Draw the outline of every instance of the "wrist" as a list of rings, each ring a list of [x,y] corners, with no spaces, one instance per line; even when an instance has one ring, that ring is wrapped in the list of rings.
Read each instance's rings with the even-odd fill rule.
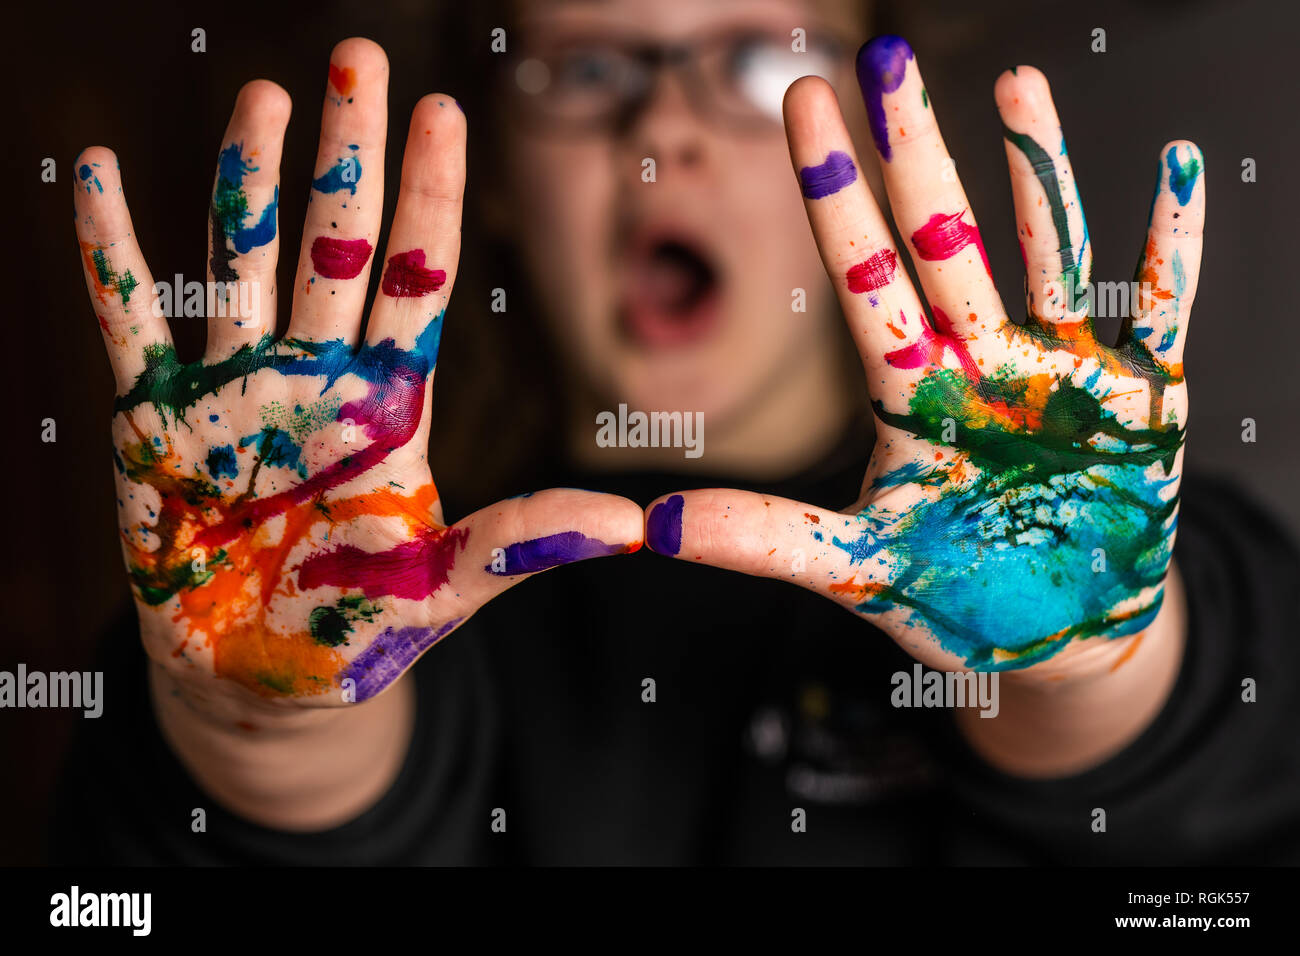
[[[959,710],[957,726],[972,748],[984,759],[1002,771],[1019,776],[1047,778],[1079,774],[1112,757],[1139,736],[1158,715],[1173,688],[1181,665],[1186,629],[1186,608],[1182,580],[1171,562],[1161,608],[1152,624],[1142,632],[1121,638],[1076,642],[1052,659],[1024,670],[999,673],[999,715],[987,719]]]
[[[155,662],[150,666],[150,684],[155,714],[164,738],[197,785],[227,810],[263,826],[287,830],[310,831],[331,828],[357,816],[387,792],[405,760],[414,724],[415,700],[414,682],[407,675],[365,703],[326,708],[279,706],[174,678]]]

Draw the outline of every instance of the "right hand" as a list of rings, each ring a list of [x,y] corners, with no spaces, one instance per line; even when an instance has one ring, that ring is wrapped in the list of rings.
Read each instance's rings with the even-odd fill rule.
[[[258,80],[241,89],[222,147],[210,213],[208,281],[228,282],[225,314],[209,317],[207,350],[200,361],[183,365],[176,356],[166,318],[154,314],[154,286],[133,232],[113,153],[97,146],[77,160],[76,223],[89,289],[117,381],[113,429],[121,540],[149,656],[177,679],[210,693],[316,707],[369,699],[391,685],[418,657],[501,591],[533,572],[579,559],[636,550],[643,534],[642,509],[628,499],[574,490],[553,490],[501,502],[446,527],[427,462],[431,382],[458,257],[465,168],[465,117],[450,96],[427,95],[414,108],[381,290],[358,349],[369,270],[382,212],[388,64],[382,49],[369,40],[349,39],[333,51],[317,162],[287,336],[275,339],[278,165],[291,104],[283,88]]]

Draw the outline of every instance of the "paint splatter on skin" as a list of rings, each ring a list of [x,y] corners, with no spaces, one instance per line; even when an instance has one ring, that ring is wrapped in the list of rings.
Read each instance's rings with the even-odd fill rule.
[[[79,169],[78,175],[81,181],[87,185],[85,187],[88,194],[91,190],[92,186],[97,189],[101,195],[103,192],[103,188],[97,176],[95,175],[91,165],[83,164]],[[97,169],[100,164],[93,164]]]
[[[819,199],[834,194],[857,180],[857,170],[849,155],[842,151],[834,150],[829,152],[825,161],[820,165],[801,168],[799,175],[802,193],[808,199]]]
[[[139,283],[129,269],[120,274],[111,265],[106,247],[91,242],[80,242],[88,273],[92,276],[94,284],[94,293],[99,302],[107,304],[109,295],[117,295],[124,305],[128,305],[132,294]],[[101,318],[101,327],[108,333],[108,325]]]
[[[422,297],[440,289],[446,280],[446,272],[440,269],[432,270],[425,267],[426,256],[423,250],[416,249],[406,252],[397,254],[389,258],[381,286],[383,293],[392,297]]]
[[[258,170],[243,159],[241,142],[224,147],[219,156],[217,180],[210,206],[211,234],[210,264],[214,280],[221,282],[234,282],[240,277],[231,264],[235,258],[270,242],[275,238],[277,228],[278,184],[274,189],[273,197],[260,214],[254,215],[249,208],[244,182],[246,174]]]
[[[1186,206],[1190,199],[1201,170],[1200,160],[1192,157],[1185,165],[1179,160],[1176,148],[1171,148],[1166,155],[1166,163],[1170,172],[1170,187],[1181,206]]]
[[[484,568],[491,573],[506,576],[533,573],[576,561],[597,557],[624,553],[635,549],[623,544],[610,544],[595,538],[588,537],[575,530],[512,544],[502,550],[500,569],[491,563]]]
[[[368,262],[373,248],[366,239],[354,239],[350,240],[321,236],[313,241],[310,252],[313,266],[318,274],[326,278],[337,279],[351,279],[360,274]]]
[[[342,158],[312,182],[312,189],[325,194],[332,194],[345,190],[355,196],[363,171],[359,159],[355,156]],[[350,147],[355,151],[357,146]]]
[[[682,522],[684,507],[684,497],[680,495],[673,495],[652,509],[646,524],[646,543],[650,549],[657,553],[670,556],[678,554],[681,548]]]
[[[355,69],[348,67],[339,67],[332,63],[329,65],[328,84],[338,95],[330,97],[336,105],[340,105],[344,102],[352,102],[351,95],[355,88],[357,78]]]
[[[978,228],[963,220],[964,210],[953,214],[936,213],[922,226],[914,232],[911,238],[916,254],[922,259],[928,261],[938,261],[952,258],[968,245],[975,245],[987,272],[991,275],[991,270]]]
[[[1130,635],[1150,626],[1159,609],[1176,526],[1177,457],[1186,433],[1180,421],[1164,414],[1163,393],[1182,381],[1182,367],[1157,364],[1142,341],[1133,338],[1122,349],[1105,349],[1089,339],[1056,337],[1040,329],[1007,327],[1002,355],[1008,356],[987,374],[941,310],[935,310],[934,328],[924,322],[920,340],[885,356],[892,367],[924,370],[902,411],[874,402],[877,419],[910,437],[909,461],[873,476],[873,503],[830,534],[830,543],[848,556],[856,575],[831,587],[832,593],[867,615],[901,609],[968,666],[985,669],[1023,668],[1053,655],[1075,638]],[[1149,415],[1122,420],[1109,405],[1150,389]],[[1049,371],[1029,357],[1046,351],[1075,356],[1061,361],[1066,371]],[[890,507],[896,488],[917,488],[921,500],[904,507]]]
[[[120,504],[128,569],[138,600],[181,626],[186,636],[175,655],[210,649],[214,671],[268,697],[321,694],[353,675],[369,697],[399,672],[376,661],[386,639],[399,655],[430,644],[447,624],[411,630],[385,625],[386,611],[394,601],[426,601],[443,588],[469,533],[434,521],[438,493],[430,480],[408,492],[383,478],[418,430],[427,379],[436,361],[442,315],[428,322],[411,349],[400,349],[391,339],[356,350],[344,342],[273,342],[269,336],[220,363],[181,365],[170,347],[149,348],[146,369],[115,405]],[[200,421],[208,428],[224,420],[215,410],[252,390],[269,396],[260,406],[265,427],[258,433],[208,444],[193,466]],[[350,663],[341,650],[362,627],[375,641]],[[398,534],[398,544],[372,552],[374,521]],[[286,610],[318,590],[323,598],[297,622]],[[161,419],[162,433],[149,435],[140,424]]]
[[[910,46],[903,38],[896,36],[881,36],[866,44],[859,53],[856,65],[857,76],[867,109],[870,129],[878,150],[885,161],[891,161],[892,151],[888,136],[888,122],[883,100],[885,95],[896,92],[903,83],[908,62],[915,58]]]
[[[1102,346],[1081,322],[1012,324],[967,340],[938,307],[932,320],[902,315],[888,325],[901,340],[908,337],[901,326],[920,320],[921,335],[884,357],[891,368],[916,372],[899,396],[873,402],[882,433],[873,464],[865,509],[802,531],[814,542],[826,541],[851,571],[827,585],[832,596],[867,616],[885,615],[974,668],[999,670],[1031,666],[1056,654],[1076,639],[1133,635],[1150,626],[1159,612],[1174,541],[1186,413],[1182,363],[1167,360],[1178,339],[1177,304],[1187,291],[1189,276],[1178,249],[1163,250],[1149,237],[1136,277],[1142,292],[1117,348]],[[1086,224],[1074,224],[1081,237],[1070,239],[1071,218],[1051,152],[1028,137],[1004,129],[1007,140],[1026,156],[1043,190],[1060,252],[1060,277],[1082,286],[1090,259]],[[910,237],[919,259],[939,262],[974,246],[989,269],[979,232],[961,212],[937,211]],[[1175,147],[1162,156],[1162,191],[1186,206],[1202,171],[1198,156]],[[871,70],[895,81],[909,57],[887,42],[868,59]]]
[[[1083,249],[1077,257],[1070,236],[1067,213],[1052,157],[1028,135],[1013,131],[1003,125],[1004,138],[1018,148],[1030,163],[1041,185],[1050,208],[1053,225],[1059,241],[1061,269],[1060,280],[1070,283],[1070,288],[1081,288],[1083,284],[1080,280],[1080,266],[1083,259]],[[1084,247],[1087,242],[1085,229]],[[1062,156],[1065,147],[1062,143]]]
[[[867,260],[850,268],[846,275],[847,286],[852,293],[867,293],[881,289],[893,281],[897,262],[897,256],[893,249],[883,249],[871,255]]]

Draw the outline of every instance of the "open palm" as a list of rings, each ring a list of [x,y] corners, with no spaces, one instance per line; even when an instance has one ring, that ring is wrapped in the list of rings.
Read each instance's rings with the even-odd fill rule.
[[[934,666],[996,669],[1029,667],[1057,653],[1073,640],[1134,634],[1151,624],[1159,610],[1173,545],[1187,406],[1181,359],[1200,260],[1205,187],[1199,150],[1188,142],[1169,143],[1161,152],[1159,181],[1125,326],[1115,348],[1097,341],[1086,297],[1093,253],[1047,80],[1028,66],[1004,73],[997,86],[1027,276],[1028,320],[1022,327],[1011,323],[994,287],[978,229],[938,129],[911,49],[898,37],[881,37],[862,48],[857,67],[895,218],[931,306],[929,318],[904,270],[883,217],[862,177],[832,91],[818,79],[800,80],[786,96],[787,129],[813,229],[863,359],[876,418],[877,440],[859,502],[840,513],[780,499],[729,491],[690,492],[661,499],[649,510],[648,543],[657,550],[756,574],[785,578],[826,594],[876,622],[919,659]]]
[[[210,213],[208,346],[202,361],[178,360],[163,312],[179,313],[185,290],[166,290],[172,308],[155,309],[154,285],[134,237],[112,152],[94,147],[78,158],[77,225],[89,287],[118,383],[113,426],[121,537],[148,653],[182,679],[232,693],[320,706],[369,699],[390,685],[424,652],[500,591],[534,572],[574,560],[636,549],[642,536],[642,510],[627,499],[576,491],[550,491],[501,503],[446,526],[427,462],[431,381],[458,253],[465,160],[465,119],[449,96],[425,96],[413,113],[404,161],[402,187],[378,295],[361,342],[361,318],[382,205],[388,67],[383,51],[370,41],[348,40],[332,56],[317,164],[287,337],[275,339],[278,164],[290,104],[283,89],[258,80],[242,90],[220,154]]]

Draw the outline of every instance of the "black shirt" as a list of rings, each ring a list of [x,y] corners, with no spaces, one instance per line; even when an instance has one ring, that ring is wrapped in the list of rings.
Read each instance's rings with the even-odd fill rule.
[[[1191,476],[1184,481],[1176,555],[1186,586],[1190,630],[1181,672],[1162,713],[1134,744],[1092,771],[1047,783],[1019,780],[990,769],[961,742],[948,710],[891,708],[891,675],[914,664],[886,635],[825,598],[790,585],[641,553],[580,563],[534,577],[496,599],[416,663],[417,727],[400,777],[378,804],[344,826],[308,835],[273,831],[227,813],[196,787],[163,740],[154,721],[134,614],[126,615],[104,644],[105,684],[117,689],[98,720],[82,721],[60,787],[52,837],[55,861],[70,863],[436,864],[518,862],[549,864],[826,863],[875,864],[1121,863],[1300,863],[1300,599],[1300,555],[1271,518],[1230,485]],[[820,469],[762,490],[827,507],[856,498],[865,464],[850,441]],[[586,477],[561,482],[625,495],[643,503],[669,490],[736,484],[659,475]],[[190,811],[207,810],[206,833],[190,832]],[[1093,808],[1106,809],[1107,834],[1092,832]],[[1242,700],[1247,677],[1258,685],[1254,703]],[[806,822],[802,833],[791,826],[799,809]]]

